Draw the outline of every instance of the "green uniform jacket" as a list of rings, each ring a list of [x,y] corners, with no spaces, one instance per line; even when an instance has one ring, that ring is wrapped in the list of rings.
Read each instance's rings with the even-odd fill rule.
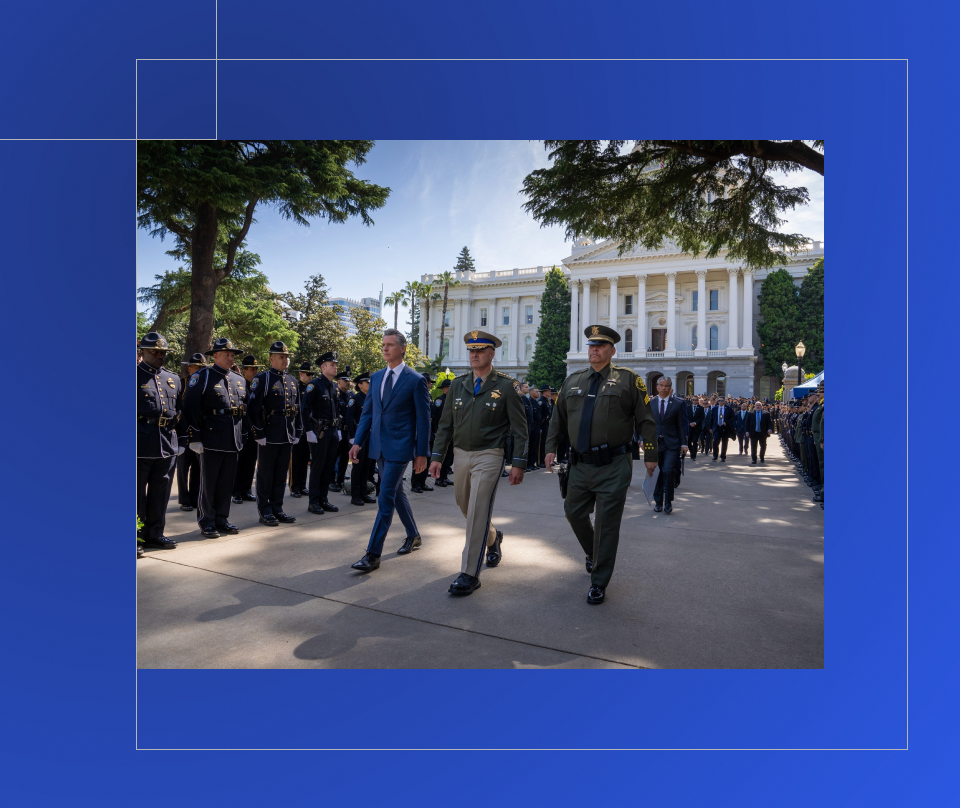
[[[821,426],[823,414],[823,404],[821,403],[814,412],[811,421],[811,431],[813,435],[817,440],[818,444],[821,433]]]
[[[650,399],[643,381],[630,369],[610,364],[601,371],[602,382],[599,388],[591,425],[591,448],[607,444],[611,448],[617,448],[632,440],[635,433],[641,436],[645,462],[657,462],[658,456],[656,425],[650,406]],[[576,443],[584,402],[589,392],[592,369],[588,367],[569,376],[562,385],[551,421],[546,446],[546,453],[556,453],[561,434],[568,434],[571,446],[580,450]]]
[[[458,376],[452,381],[438,427],[431,459],[442,462],[451,439],[455,448],[467,451],[477,451],[502,448],[510,432],[514,436],[513,467],[526,470],[527,456],[528,427],[518,380],[493,368],[484,381],[478,395],[473,394],[474,379],[472,371]]]

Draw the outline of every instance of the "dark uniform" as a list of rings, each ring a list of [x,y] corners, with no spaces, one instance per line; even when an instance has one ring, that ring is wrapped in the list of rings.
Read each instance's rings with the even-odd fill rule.
[[[257,445],[251,434],[249,415],[243,419],[243,446],[238,457],[238,466],[234,484],[233,497],[233,504],[240,504],[245,501],[255,501],[256,497],[252,493],[252,489],[257,461]],[[261,367],[252,355],[243,358],[241,366],[243,370]]]
[[[438,410],[442,412],[444,395],[441,395],[431,403],[431,426],[430,451],[432,451],[439,419],[439,414]],[[427,484],[428,468],[425,468],[422,472],[413,474],[411,478],[411,490],[416,493],[422,493],[432,491],[435,489]],[[428,388],[432,387],[432,382],[428,373],[425,372],[421,374],[427,382]],[[449,388],[449,380],[445,380],[441,384],[441,389],[445,389]]]
[[[247,385],[242,376],[213,364],[200,370],[189,379],[183,407],[191,449],[200,453],[201,479],[198,513],[198,523],[204,536],[211,538],[219,537],[222,532],[232,534],[239,533],[238,529],[228,521],[231,499],[239,453],[243,445],[242,431],[247,399]],[[236,352],[230,340],[222,338],[216,341],[212,350],[205,353],[210,356],[222,351]]]
[[[540,418],[540,411],[536,401],[528,394],[523,396],[523,404],[526,416],[528,428],[528,454],[526,471],[533,471],[538,469],[537,460],[537,452],[534,447],[539,446]]]
[[[376,503],[376,499],[367,494],[367,482],[371,476],[371,462],[368,455],[368,442],[361,447],[356,461],[351,472],[351,504],[359,506]],[[352,400],[353,401],[345,420],[349,422],[349,439],[351,444],[355,436],[367,395],[359,388],[362,383],[370,384],[370,372],[363,372],[353,379],[357,391]]]
[[[176,427],[181,411],[181,381],[178,376],[162,367],[154,368],[143,359],[137,366],[137,515],[143,524],[139,535],[146,545],[169,549],[175,548],[178,543],[164,536],[165,518],[177,456],[182,450],[179,445]],[[138,348],[165,352],[169,350],[166,340],[158,332],[151,332],[143,336]]]
[[[200,468],[199,455],[191,451],[182,451],[177,458],[176,471],[179,507],[184,511],[193,511],[198,505],[200,478]],[[195,365],[198,369],[206,364],[205,358],[202,353],[195,353],[189,360],[184,360],[181,364],[186,371]],[[186,449],[189,442],[187,435],[186,422],[182,417],[178,429],[178,439],[181,447]],[[181,410],[183,397],[187,387],[187,382],[192,373],[187,373],[182,379],[182,386],[180,394]]]
[[[321,374],[307,386],[303,402],[304,426],[316,441],[311,440],[311,467],[309,483],[310,513],[336,512],[340,509],[329,502],[329,485],[333,481],[340,440],[341,415],[339,411],[336,386]],[[329,351],[316,361],[319,366],[328,361],[337,362],[337,354]]]
[[[258,448],[257,487],[256,499],[261,523],[270,526],[295,522],[295,517],[286,515],[283,510],[283,494],[293,446],[297,443],[303,430],[299,390],[296,380],[286,372],[270,367],[257,375],[250,384],[248,411],[254,446]],[[279,341],[270,346],[270,355],[289,356],[285,344]]]
[[[292,449],[290,480],[290,486],[291,496],[298,498],[307,493],[307,478],[310,459],[310,445],[307,438],[308,425],[303,422],[303,430],[299,439]],[[301,404],[305,395],[309,382],[303,382],[298,376],[298,390]],[[313,374],[310,362],[306,361],[300,365],[299,374],[308,374],[311,378]]]
[[[540,407],[540,439],[536,458],[537,466],[545,466],[546,440],[549,430],[549,426],[553,411],[553,403],[543,394],[550,389],[549,385],[542,385],[540,388],[540,397],[536,400]]]
[[[592,584],[588,597],[588,603],[601,603],[615,565],[621,522],[626,496],[632,477],[632,441],[635,434],[642,436],[645,462],[658,462],[657,429],[644,383],[632,370],[610,364],[595,373],[590,367],[572,374],[563,382],[548,438],[547,451],[554,454],[563,432],[570,436],[570,468],[567,495],[564,501],[565,514],[586,556]],[[620,335],[608,326],[588,326],[584,332],[589,344],[618,343]],[[591,525],[590,514],[595,508],[595,521]]]
[[[338,408],[343,418],[341,430],[342,439],[340,441],[337,457],[337,464],[334,484],[331,490],[338,491],[343,491],[346,472],[350,465],[349,460],[349,453],[351,446],[352,433],[350,435],[350,427],[352,423],[351,410],[354,393],[349,390],[344,391],[340,389],[338,384],[337,388]],[[351,381],[350,368],[349,365],[336,377],[338,382],[342,380]]]
[[[441,394],[433,404],[431,410],[432,443],[435,440],[443,412],[446,406],[447,393],[452,385],[451,379],[444,379],[441,383]],[[451,485],[448,477],[453,464],[454,455],[452,442],[442,459],[440,473],[436,483],[437,487],[447,487]],[[431,454],[433,449],[431,445]]]

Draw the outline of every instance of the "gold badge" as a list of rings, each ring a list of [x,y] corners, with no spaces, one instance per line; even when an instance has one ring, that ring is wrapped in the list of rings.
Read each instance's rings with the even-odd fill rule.
[[[490,394],[491,398],[496,399],[498,399],[501,395],[500,391],[498,390],[492,390]]]
[[[599,329],[600,330],[598,326],[593,326],[592,329],[592,335],[596,337],[599,333]]]
[[[471,336],[473,339],[477,339],[478,337],[479,332],[475,330],[471,332]]]
[[[640,391],[646,392],[646,388],[639,376],[635,380],[636,386]]]
[[[175,389],[175,383],[173,379],[171,378],[167,378],[167,382],[170,387]]]

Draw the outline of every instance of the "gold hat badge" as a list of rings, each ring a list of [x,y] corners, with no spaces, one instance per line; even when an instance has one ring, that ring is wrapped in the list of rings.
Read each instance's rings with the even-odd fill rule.
[[[595,336],[599,334],[599,326],[593,326],[592,329],[592,335]]]
[[[471,332],[471,336],[473,339],[477,339],[478,335],[479,332],[475,330]]]

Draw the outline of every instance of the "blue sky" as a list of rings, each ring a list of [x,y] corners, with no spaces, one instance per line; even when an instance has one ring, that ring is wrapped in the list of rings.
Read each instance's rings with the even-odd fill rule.
[[[341,225],[314,220],[308,228],[282,219],[271,208],[259,208],[247,240],[249,249],[262,257],[261,267],[275,292],[300,291],[307,277],[320,272],[333,295],[356,298],[392,293],[423,274],[452,269],[460,250],[467,245],[480,271],[553,264],[570,254],[560,227],[543,228],[521,208],[524,198],[519,193],[524,178],[531,170],[548,166],[547,154],[540,141],[378,141],[365,164],[351,167],[356,176],[393,189],[384,208],[373,213],[374,225],[368,228],[353,220]],[[823,177],[806,170],[786,176],[786,185],[807,185],[811,204],[794,212],[783,229],[823,241]],[[173,245],[169,238],[162,242],[140,229],[137,234],[137,287],[153,284],[154,276],[178,265],[163,253]]]

